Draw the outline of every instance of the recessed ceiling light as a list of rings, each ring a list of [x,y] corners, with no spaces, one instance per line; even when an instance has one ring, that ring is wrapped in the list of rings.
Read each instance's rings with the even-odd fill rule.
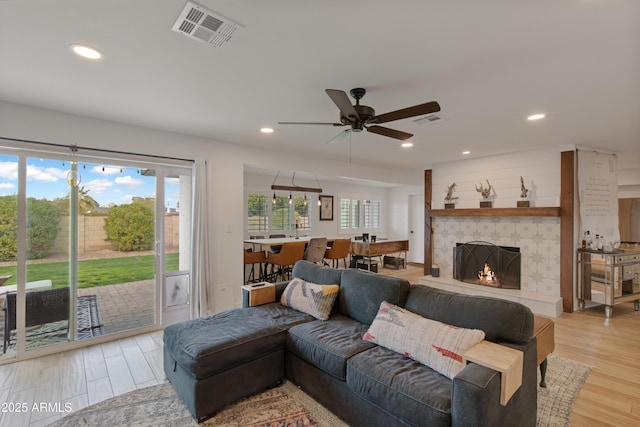
[[[463,155],[467,155],[471,153],[470,152],[469,150],[466,150],[462,152]]]
[[[528,120],[532,121],[539,120],[545,117],[545,114],[535,114],[527,117]]]
[[[273,133],[274,131],[274,129],[272,128],[264,127],[259,130],[263,133]]]
[[[413,143],[411,142],[405,142],[400,145],[404,148],[408,148],[413,146]]]
[[[74,53],[85,58],[97,60],[103,58],[103,54],[97,50],[93,48],[83,45],[75,44],[70,45],[70,46]]]

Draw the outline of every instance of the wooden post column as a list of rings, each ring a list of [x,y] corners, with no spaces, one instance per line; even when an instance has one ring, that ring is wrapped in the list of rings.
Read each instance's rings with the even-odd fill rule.
[[[433,235],[431,214],[432,192],[432,170],[425,170],[424,173],[424,265],[423,269],[425,275],[431,275],[432,257],[432,239]]]
[[[560,216],[560,293],[563,303],[563,312],[573,312],[573,277],[575,253],[574,248],[574,198],[575,194],[574,183],[574,151],[566,151],[561,153]]]

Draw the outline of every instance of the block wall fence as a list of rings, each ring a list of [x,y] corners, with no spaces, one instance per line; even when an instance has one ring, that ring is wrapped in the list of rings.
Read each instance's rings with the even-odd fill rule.
[[[78,216],[78,254],[84,254],[97,251],[114,249],[110,242],[106,240],[106,233],[104,229],[105,216]],[[179,214],[167,214],[165,217],[165,250],[177,250],[179,247]],[[69,227],[69,216],[61,216],[60,221],[60,229],[52,250],[52,254],[59,253],[64,253],[68,252]]]

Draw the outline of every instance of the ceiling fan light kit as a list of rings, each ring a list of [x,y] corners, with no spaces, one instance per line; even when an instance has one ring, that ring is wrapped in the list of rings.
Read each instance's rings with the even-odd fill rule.
[[[344,91],[335,89],[326,89],[325,91],[340,111],[340,123],[308,122],[279,122],[279,124],[288,125],[292,125],[296,124],[309,125],[350,126],[350,128],[342,132],[327,143],[337,143],[346,133],[366,131],[388,137],[403,141],[411,138],[413,134],[381,126],[379,124],[408,118],[418,116],[430,114],[440,111],[440,107],[438,103],[434,101],[390,112],[377,116],[373,108],[359,103],[366,93],[365,88],[355,88],[350,91],[351,96],[357,101],[353,106],[348,96]]]

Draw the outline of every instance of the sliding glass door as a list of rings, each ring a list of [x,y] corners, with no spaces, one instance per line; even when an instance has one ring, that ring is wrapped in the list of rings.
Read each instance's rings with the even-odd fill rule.
[[[77,301],[74,282],[72,278],[76,273],[72,266],[73,233],[69,233],[72,209],[69,205],[75,200],[76,186],[67,183],[67,175],[71,176],[72,170],[70,163],[54,159],[38,157],[25,157],[26,168],[19,168],[19,176],[24,173],[26,180],[26,232],[25,277],[26,287],[25,300],[25,347],[27,351],[74,340],[76,335],[72,325],[76,323],[76,311]],[[16,344],[20,343],[22,334],[17,334]],[[18,259],[23,260],[19,252]]]
[[[0,327],[4,340],[2,359],[70,342],[157,325],[161,322],[161,299],[167,275],[176,276],[180,292],[188,295],[190,258],[189,243],[191,192],[191,169],[157,164],[139,163],[129,160],[101,159],[55,153],[48,156],[22,151],[16,155],[0,152],[0,280],[0,304],[4,307]],[[186,299],[180,294],[172,305],[181,305]]]

